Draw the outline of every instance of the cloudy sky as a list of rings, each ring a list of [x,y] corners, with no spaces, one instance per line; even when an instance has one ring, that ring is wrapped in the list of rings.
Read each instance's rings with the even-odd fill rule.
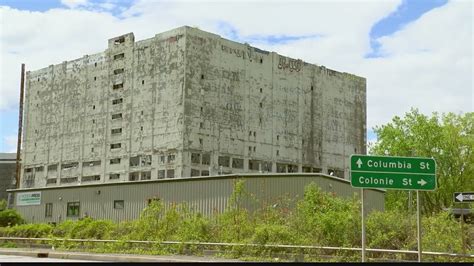
[[[473,111],[473,20],[474,6],[470,0],[398,0],[272,1],[268,0],[254,1],[215,1],[101,0],[0,0],[0,152],[16,152],[18,118],[19,84],[21,63],[25,63],[28,71],[106,50],[108,39],[129,32],[134,32],[136,40],[153,37],[157,33],[184,25],[195,26],[236,41],[249,43],[254,46],[344,72],[350,72],[367,78],[367,121],[369,141],[376,139],[371,128],[387,123],[396,115],[401,116],[412,107],[418,108],[422,113],[429,114],[435,111],[462,113]]]

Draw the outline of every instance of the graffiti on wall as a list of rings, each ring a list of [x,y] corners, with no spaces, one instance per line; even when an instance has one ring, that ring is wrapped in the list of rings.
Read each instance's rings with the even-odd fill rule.
[[[244,59],[244,60],[247,59],[251,61],[255,60],[256,62],[263,58],[264,57],[259,56],[254,52],[254,48],[252,47],[248,47],[247,51],[242,50],[233,48],[223,45],[221,45],[221,47],[222,51],[226,53],[233,54],[238,57]]]
[[[279,56],[279,60],[278,67],[280,69],[285,69],[283,70],[289,69],[291,73],[292,72],[294,71],[298,72],[302,69],[303,61],[299,59],[298,60],[284,57],[285,56]]]

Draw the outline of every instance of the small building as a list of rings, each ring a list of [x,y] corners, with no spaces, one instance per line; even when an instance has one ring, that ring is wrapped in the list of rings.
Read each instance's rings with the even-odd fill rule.
[[[336,196],[347,198],[353,197],[355,193],[360,195],[360,189],[352,188],[349,181],[324,174],[302,173],[294,173],[278,174],[249,174],[214,176],[172,179],[150,180],[117,183],[93,184],[78,186],[16,189],[10,190],[14,199],[14,207],[28,222],[37,223],[41,222],[56,223],[69,219],[75,220],[87,216],[98,219],[106,219],[116,221],[133,220],[138,218],[140,213],[150,201],[157,199],[161,200],[166,208],[173,204],[185,203],[192,210],[209,217],[217,213],[222,213],[227,207],[236,182],[240,180],[244,180],[245,194],[243,206],[250,210],[254,210],[264,206],[273,205],[284,199],[288,199],[293,203],[303,198],[305,187],[313,182],[324,191],[331,192]],[[365,206],[368,211],[375,210],[384,211],[384,191],[376,189],[366,190],[365,199]]]
[[[3,199],[8,200],[8,195],[6,189],[12,189],[16,187],[16,178],[15,180],[16,172],[16,153],[0,153],[0,200]]]

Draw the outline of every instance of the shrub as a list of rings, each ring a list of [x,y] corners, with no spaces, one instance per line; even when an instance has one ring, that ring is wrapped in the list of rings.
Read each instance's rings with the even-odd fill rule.
[[[376,211],[369,214],[366,219],[367,246],[372,248],[393,249],[405,249],[410,247],[411,243],[415,242],[415,248],[416,246],[416,217],[413,215],[408,215],[407,213],[394,210],[382,212]]]
[[[22,224],[24,223],[24,219],[21,216],[16,210],[12,209],[6,209],[2,211],[0,211],[0,227],[17,225],[18,224]]]
[[[342,246],[348,246],[356,244],[360,238],[360,218],[359,205],[357,200],[352,200],[342,199],[330,193],[323,192],[316,184],[312,183],[306,187],[303,200],[299,201],[293,218],[291,227],[294,228],[294,233],[299,244],[312,244]]]
[[[422,246],[424,250],[439,252],[462,253],[462,242],[460,221],[456,220],[446,212],[442,212],[428,216],[422,217]],[[474,226],[471,224],[465,224],[465,239],[469,238],[468,230]]]
[[[48,224],[21,224],[23,225],[18,225],[11,227],[5,227],[0,230],[0,236],[15,237],[36,238],[40,238],[47,237],[49,236],[52,230],[52,226]]]
[[[177,240],[182,241],[195,241],[204,242],[210,240],[210,221],[199,213],[190,213],[187,209],[182,217],[182,220],[178,229],[176,233]]]

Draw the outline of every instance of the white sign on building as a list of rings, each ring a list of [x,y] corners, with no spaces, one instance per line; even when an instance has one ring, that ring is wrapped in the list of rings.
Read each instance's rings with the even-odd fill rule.
[[[25,192],[23,193],[19,193],[17,194],[16,205],[19,206],[38,205],[42,204],[41,203],[41,192]]]

